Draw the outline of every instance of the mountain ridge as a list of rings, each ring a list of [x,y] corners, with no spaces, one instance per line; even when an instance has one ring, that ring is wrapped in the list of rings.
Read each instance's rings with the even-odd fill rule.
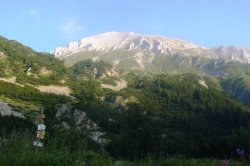
[[[212,48],[208,48],[191,43],[183,40],[156,35],[143,35],[132,32],[108,32],[84,38],[78,41],[75,41],[70,43],[64,47],[58,47],[51,52],[55,57],[63,58],[68,57],[77,53],[93,51],[104,53],[111,51],[119,51],[117,50],[125,51],[129,51],[148,52],[155,55],[163,54],[166,55],[172,55],[177,53],[181,53],[185,56],[196,56],[205,57],[211,59],[223,59],[229,61],[244,63],[250,63],[250,50],[247,48],[243,48],[235,46],[217,46]]]
[[[59,47],[52,51],[51,53],[57,56],[59,56],[74,50],[77,49],[90,51],[94,50],[97,51],[104,51],[121,49],[136,50],[136,49],[141,50],[149,50],[156,51],[156,50],[162,53],[167,53],[170,51],[167,49],[176,47],[179,49],[189,49],[199,47],[195,45],[178,39],[168,38],[162,36],[146,35],[137,34],[133,32],[107,32],[98,35],[92,36],[85,38],[82,39],[77,42],[73,42],[69,43],[66,47]]]

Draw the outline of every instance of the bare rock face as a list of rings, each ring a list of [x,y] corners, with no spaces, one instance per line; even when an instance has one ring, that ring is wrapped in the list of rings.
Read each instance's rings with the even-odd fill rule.
[[[102,60],[111,63],[116,67],[126,70],[148,70],[152,72],[161,72],[177,73],[173,68],[179,69],[179,67],[190,67],[190,66],[202,71],[207,71],[208,68],[199,64],[199,61],[204,62],[204,60],[208,62],[208,66],[214,62],[220,66],[226,63],[237,62],[246,64],[250,64],[250,50],[246,48],[242,48],[234,46],[221,46],[213,48],[206,48],[202,46],[199,46],[189,42],[177,39],[170,38],[162,36],[150,35],[143,35],[131,32],[108,32],[84,38],[78,41],[71,42],[66,46],[57,48],[51,52],[54,56],[65,60],[66,64],[71,65],[84,59],[92,59],[93,61]],[[219,61],[224,63],[220,65]],[[171,66],[171,68],[167,68],[166,66]]]
[[[3,116],[12,116],[22,118],[24,119],[25,118],[23,114],[12,110],[11,106],[10,108],[6,103],[0,101],[0,115]]]
[[[62,104],[58,106],[56,115],[55,115],[58,121],[61,122],[55,127],[66,129],[64,130],[69,130],[75,127],[80,131],[81,130],[87,131],[89,133],[89,137],[93,140],[98,143],[103,143],[107,142],[105,138],[102,137],[104,137],[106,133],[99,131],[99,129],[98,125],[87,117],[86,112],[81,111],[74,108],[70,108],[66,105],[64,104]]]
[[[212,49],[217,56],[218,57],[222,58],[229,61],[235,61],[243,63],[250,63],[250,50],[246,48],[242,48],[234,46],[227,46],[229,47],[224,46],[220,46]]]
[[[52,51],[52,55],[53,53],[57,58],[66,54],[70,54],[81,51],[103,51],[105,52],[113,50],[127,50],[132,51],[134,50],[149,51],[153,53],[169,54],[172,50],[185,50],[194,48],[198,48],[198,46],[194,44],[186,42],[181,40],[163,37],[162,36],[142,35],[131,32],[127,33],[119,32],[109,32],[101,34],[94,36],[84,38],[79,41],[72,42],[65,47],[59,47]]]
[[[63,104],[62,104],[58,107],[57,111],[58,110],[55,116],[59,120],[66,119],[64,118],[74,120],[76,126],[79,128],[83,127],[84,121],[87,121],[86,113],[82,111],[80,111],[74,108],[68,108],[67,105]],[[65,121],[64,124],[66,123]]]
[[[68,105],[63,104],[62,105],[61,104],[59,108],[58,106],[58,109],[56,110],[58,110],[55,116],[56,116],[57,119],[59,119],[63,116],[65,116],[69,114],[70,112],[70,111],[67,106]]]

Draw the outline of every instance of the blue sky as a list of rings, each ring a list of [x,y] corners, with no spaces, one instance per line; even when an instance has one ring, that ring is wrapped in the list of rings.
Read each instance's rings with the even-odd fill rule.
[[[14,39],[32,48],[37,51],[50,51],[56,47],[65,45],[72,41],[78,40],[82,38],[101,33],[110,31],[133,32],[142,34],[159,35],[186,40],[202,46],[209,47],[220,45],[235,45],[250,48],[250,0],[21,0],[2,1],[0,4],[0,35],[10,39]]]

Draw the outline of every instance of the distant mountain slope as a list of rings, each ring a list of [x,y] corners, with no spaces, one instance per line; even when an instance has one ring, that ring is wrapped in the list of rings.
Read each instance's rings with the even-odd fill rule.
[[[52,53],[57,57],[64,60],[67,66],[73,66],[74,64],[81,65],[80,61],[87,60],[91,60],[95,62],[103,61],[111,64],[116,69],[120,71],[133,71],[154,74],[173,74],[192,73],[196,74],[223,78],[221,82],[221,88],[235,98],[245,104],[249,105],[248,102],[250,88],[245,85],[250,83],[249,79],[250,73],[250,50],[246,48],[242,48],[234,46],[220,46],[209,49],[181,40],[168,38],[162,36],[142,35],[134,33],[108,32],[101,34],[81,39],[80,41],[70,43],[65,47],[57,47]],[[247,84],[240,84],[240,87],[233,80],[243,81]],[[240,91],[236,90],[240,88],[241,90]]]
[[[216,54],[218,58],[231,60],[233,61],[237,61],[243,63],[250,63],[250,50],[246,48],[242,48],[234,46],[227,46],[229,47],[224,46],[220,46],[212,49],[212,51]]]
[[[112,64],[120,69],[127,70],[141,70],[153,73],[175,73],[192,72],[213,75],[226,76],[231,74],[223,70],[229,66],[233,65],[238,62],[247,64],[249,63],[250,53],[249,49],[232,46],[226,47],[223,46],[210,49],[198,46],[194,44],[185,41],[159,36],[142,35],[134,33],[108,32],[98,35],[84,38],[77,42],[73,42],[64,47],[57,47],[52,53],[57,57],[65,60],[66,65],[70,66],[82,60],[91,59],[94,61],[102,60]]]

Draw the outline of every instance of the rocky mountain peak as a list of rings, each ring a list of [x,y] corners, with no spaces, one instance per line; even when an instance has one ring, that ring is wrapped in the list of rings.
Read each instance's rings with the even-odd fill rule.
[[[185,50],[193,48],[197,48],[198,46],[184,41],[160,36],[147,35],[143,35],[137,34],[133,32],[109,32],[81,39],[80,41],[71,42],[65,47],[59,47],[55,49],[52,53],[56,56],[69,55],[76,52],[83,51],[99,51],[106,52],[112,50],[126,50],[130,51],[135,50],[148,51],[154,53],[169,54],[173,50]]]
[[[127,52],[130,56],[129,58],[134,57],[134,62],[138,64],[140,68],[144,69],[147,62],[151,63],[156,59],[158,55],[180,55],[187,58],[190,57],[195,57],[206,58],[216,60],[222,60],[226,62],[231,62],[250,63],[250,50],[248,49],[235,46],[221,46],[209,49],[182,40],[164,37],[165,36],[149,35],[143,35],[132,32],[108,32],[84,38],[78,41],[72,42],[64,47],[58,47],[51,53],[58,57],[66,59],[72,55],[82,55],[90,51],[96,54],[88,59],[96,59],[106,60],[103,57],[104,54],[109,54],[108,62],[112,63],[115,65],[125,60],[124,56],[119,58],[111,53],[115,51],[123,52]],[[83,57],[79,58],[77,59],[84,59]],[[140,56],[138,61],[138,55]]]

